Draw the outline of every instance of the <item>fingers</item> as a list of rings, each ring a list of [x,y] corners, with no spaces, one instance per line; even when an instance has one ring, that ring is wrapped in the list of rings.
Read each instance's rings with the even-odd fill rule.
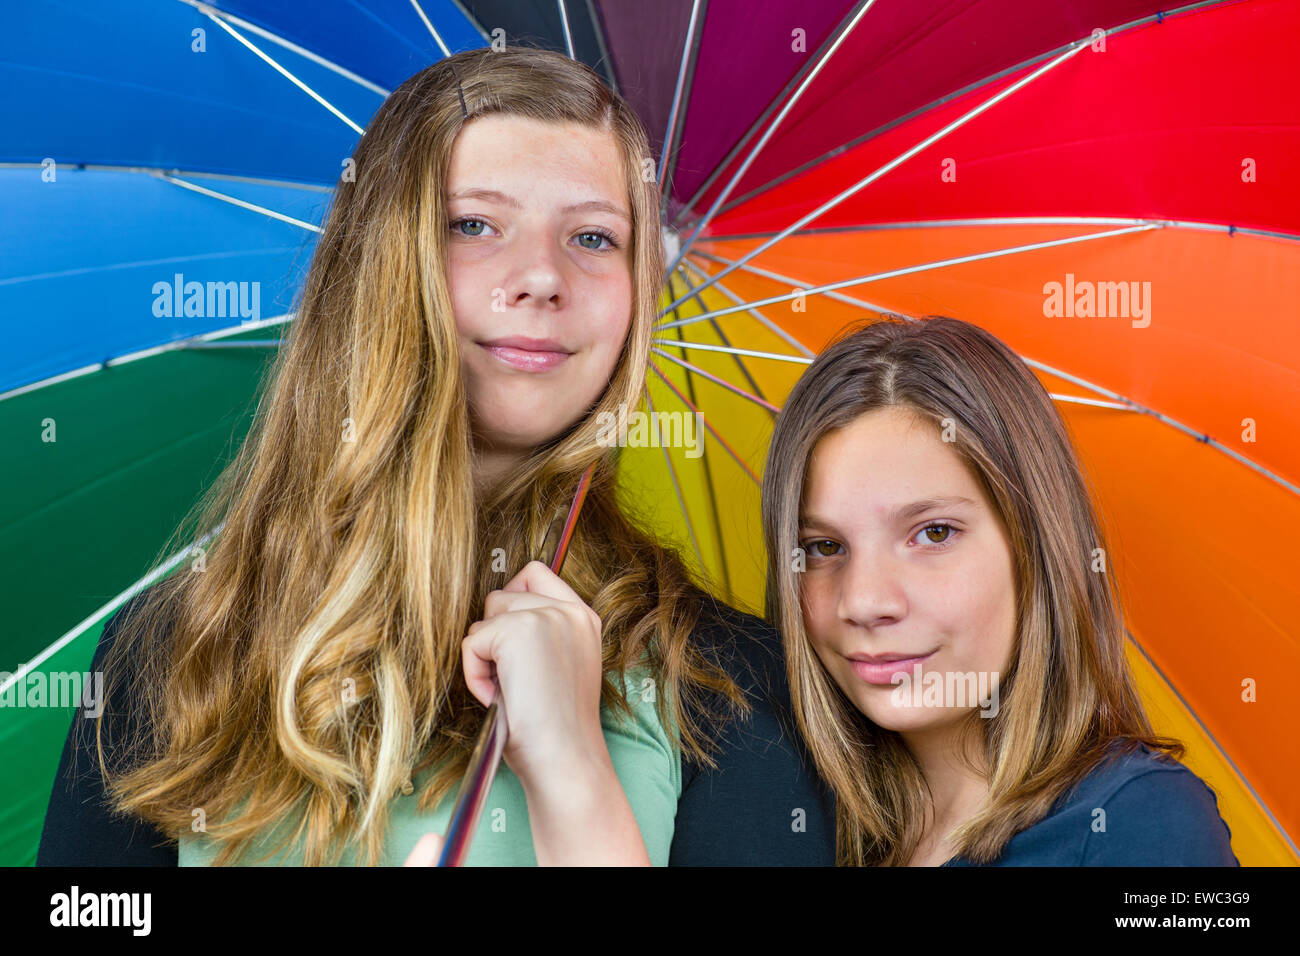
[[[558,606],[567,611],[581,610],[589,625],[599,633],[602,626],[599,616],[561,579],[540,561],[531,561],[502,589],[490,592],[485,599],[484,610],[484,620],[512,611],[551,606]]]
[[[408,866],[436,866],[443,850],[444,840],[440,834],[430,832],[423,835],[417,843],[403,865]]]
[[[484,621],[504,613],[528,609],[553,606],[557,603],[556,599],[531,592],[508,592],[504,590],[493,590],[486,596],[484,604]]]
[[[577,594],[559,577],[552,572],[548,566],[537,560],[529,561],[502,589],[508,592],[520,592],[525,591],[544,595],[558,600],[582,602]]]
[[[476,622],[469,627],[467,636],[462,643],[462,658],[463,670],[468,688],[477,700],[485,706],[489,706],[497,693],[495,670],[496,651],[494,642],[498,632],[487,622]]]

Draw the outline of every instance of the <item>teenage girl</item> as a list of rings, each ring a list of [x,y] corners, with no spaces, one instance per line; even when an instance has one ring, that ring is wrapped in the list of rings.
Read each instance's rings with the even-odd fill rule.
[[[93,666],[107,668],[109,711],[89,733],[74,725],[54,787],[38,863],[428,863],[445,824],[486,706],[500,688],[510,740],[469,856],[471,864],[832,863],[833,802],[783,727],[784,676],[776,631],[709,598],[675,555],[631,521],[615,498],[616,451],[598,441],[600,416],[639,404],[664,275],[658,191],[645,132],[629,106],[586,67],[556,53],[520,48],[459,53],[417,74],[388,96],[354,153],[355,178],[339,183],[293,321],[248,439],[182,543],[221,527],[201,566],[168,576],[110,622]],[[597,465],[561,578],[533,559],[547,525],[593,462]]]
[[[849,865],[1236,865],[1229,836],[1210,788],[1179,762],[1180,743],[1153,735],[1124,656],[1125,630],[1112,573],[1121,556],[1109,551],[1063,422],[1041,384],[1005,345],[975,325],[939,316],[911,323],[895,319],[847,330],[812,362],[778,416],[764,479],[762,506],[768,561],[768,617],[783,629],[793,703],[800,730],[837,798],[837,862]]]

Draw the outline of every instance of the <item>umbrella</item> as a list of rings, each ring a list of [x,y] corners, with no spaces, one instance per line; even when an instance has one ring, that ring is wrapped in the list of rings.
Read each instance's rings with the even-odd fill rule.
[[[702,442],[622,448],[619,475],[630,502],[736,605],[761,610],[764,577],[757,488],[774,413],[811,357],[846,322],[879,315],[953,314],[984,325],[1018,350],[1057,397],[1100,496],[1129,608],[1130,656],[1157,728],[1189,743],[1188,765],[1215,787],[1242,863],[1295,863],[1300,822],[1294,720],[1282,693],[1300,671],[1287,600],[1297,598],[1297,559],[1267,543],[1264,520],[1297,514],[1300,450],[1286,428],[1300,393],[1295,300],[1299,213],[1296,91],[1284,65],[1300,20],[1295,2],[1198,3],[1167,12],[1136,2],[1019,3],[914,4],[896,0],[773,0],[758,15],[742,0],[470,2],[389,0],[104,2],[12,10],[0,57],[9,90],[0,186],[8,200],[0,290],[9,347],[0,357],[0,422],[10,454],[3,551],[13,604],[3,667],[84,670],[105,617],[143,584],[138,575],[239,441],[330,195],[360,133],[389,90],[449,52],[503,42],[547,45],[589,63],[632,102],[656,143],[670,268],[644,410],[673,415]],[[0,713],[7,814],[0,826],[0,860],[30,863],[70,710],[16,707]],[[1123,315],[1076,308],[1090,288],[1117,297],[1130,292]]]
[[[1055,396],[1099,494],[1128,611],[1128,654],[1156,728],[1188,743],[1187,764],[1214,787],[1243,864],[1294,863],[1300,823],[1299,756],[1288,689],[1300,674],[1293,606],[1300,593],[1300,563],[1289,548],[1264,546],[1261,529],[1300,510],[1300,449],[1291,427],[1300,401],[1300,244],[1300,111],[1288,62],[1300,22],[1296,3],[1200,3],[1160,13],[1154,4],[1112,3],[1020,4],[845,3],[840,21],[792,58],[770,34],[749,68],[730,51],[751,49],[726,5],[711,4],[692,53],[693,83],[673,179],[670,218],[678,244],[648,390],[655,408],[701,412],[706,427],[707,467],[692,467],[683,450],[641,450],[645,466],[628,472],[640,495],[682,501],[675,536],[744,606],[762,608],[763,568],[757,483],[773,416],[805,361],[847,322],[884,315],[952,314],[991,329],[1021,355]],[[802,10],[778,22],[796,27],[807,20]],[[759,75],[782,87],[771,98]]]

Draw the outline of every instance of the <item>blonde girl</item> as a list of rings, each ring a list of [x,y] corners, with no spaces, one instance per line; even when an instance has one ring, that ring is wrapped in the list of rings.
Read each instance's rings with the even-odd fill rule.
[[[150,589],[108,626],[95,666],[106,665],[110,711],[87,744],[73,727],[47,818],[40,862],[82,862],[88,853],[112,862],[429,863],[428,833],[442,833],[486,705],[500,686],[511,738],[469,859],[472,864],[664,863],[693,857],[673,836],[726,810],[703,795],[720,756],[711,732],[754,713],[771,723],[772,708],[716,650],[750,642],[758,621],[717,605],[615,499],[616,451],[597,442],[599,416],[639,402],[664,268],[657,183],[642,174],[651,150],[634,112],[587,67],[545,50],[459,52],[412,77],[386,99],[355,150],[355,181],[339,182],[300,300],[248,438],[203,507],[167,550],[219,527],[201,570],[183,570]],[[533,559],[546,526],[594,461],[595,473],[561,579]],[[788,747],[763,758],[792,793],[801,764]],[[128,828],[77,815],[104,802]],[[780,840],[748,835],[781,858]]]

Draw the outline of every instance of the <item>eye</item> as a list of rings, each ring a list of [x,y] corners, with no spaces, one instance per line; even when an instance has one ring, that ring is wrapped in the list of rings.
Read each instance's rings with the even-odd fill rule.
[[[580,239],[587,237],[594,237],[597,241],[597,245],[582,245],[583,248],[595,251],[603,251],[598,243],[602,239],[609,242],[611,250],[619,247],[617,240],[613,233],[603,229],[591,229],[578,234]]]
[[[929,545],[941,547],[948,546],[959,532],[954,526],[945,523],[937,522],[928,525],[921,529],[912,539],[923,545]]]
[[[809,539],[800,545],[808,555],[815,557],[831,557],[835,555],[841,547],[838,543],[828,539]],[[828,550],[825,546],[829,546]]]
[[[449,225],[450,229],[460,235],[468,237],[477,237],[483,234],[482,229],[489,228],[485,221],[471,217],[462,217],[452,221]],[[465,232],[458,229],[462,225],[478,226],[479,231],[469,232]]]

